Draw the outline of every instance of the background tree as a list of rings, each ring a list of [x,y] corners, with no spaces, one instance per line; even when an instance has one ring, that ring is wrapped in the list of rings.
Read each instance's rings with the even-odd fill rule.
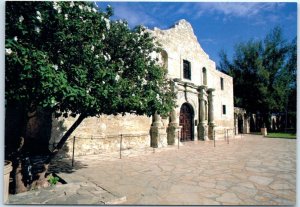
[[[241,107],[246,109],[248,113],[258,114],[263,117],[263,123],[270,127],[270,117],[271,113],[277,113],[285,111],[288,112],[288,105],[290,106],[294,104],[289,105],[288,103],[295,99],[296,83],[296,41],[288,42],[283,38],[281,28],[276,27],[262,40],[253,40],[243,43],[238,43],[235,47],[234,54],[232,60],[228,59],[227,54],[223,51],[220,52],[221,61],[219,67],[220,70],[224,70],[232,76],[234,80],[234,102],[237,107]]]
[[[106,114],[131,113],[151,115],[156,112],[166,115],[175,104],[172,85],[166,78],[166,70],[158,65],[152,54],[159,53],[160,50],[152,37],[141,26],[131,30],[125,21],[109,21],[113,10],[109,7],[104,11],[89,2],[6,2],[6,37],[5,41],[6,53],[5,61],[6,67],[5,81],[6,119],[5,158],[13,161],[14,192],[19,193],[42,183],[49,162],[62,147],[68,138],[85,118]],[[39,112],[51,119],[52,113],[57,117],[65,117],[72,116],[77,118],[73,125],[66,131],[53,151],[49,151],[47,133],[40,133],[38,137],[30,130],[30,126],[41,127],[32,121]],[[42,166],[40,170],[34,171],[29,167],[35,157],[42,158]]]

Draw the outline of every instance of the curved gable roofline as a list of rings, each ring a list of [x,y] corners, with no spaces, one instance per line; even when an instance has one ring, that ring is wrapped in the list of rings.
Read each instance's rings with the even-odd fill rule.
[[[163,36],[168,37],[170,36],[178,38],[177,37],[179,36],[175,34],[181,33],[185,36],[189,36],[194,40],[197,45],[198,49],[203,56],[204,57],[208,59],[211,66],[207,65],[208,68],[212,68],[216,69],[215,64],[215,62],[209,58],[209,55],[204,51],[195,34],[192,26],[187,20],[183,19],[182,19],[178,21],[173,25],[167,29],[162,29],[155,27],[152,29],[147,29],[148,31],[154,35],[154,37],[158,38],[158,39]]]
[[[176,28],[180,29],[189,30],[194,34],[193,28],[191,24],[186,20],[184,19],[182,19],[176,22],[175,23],[175,24],[170,27],[169,28],[169,29]]]

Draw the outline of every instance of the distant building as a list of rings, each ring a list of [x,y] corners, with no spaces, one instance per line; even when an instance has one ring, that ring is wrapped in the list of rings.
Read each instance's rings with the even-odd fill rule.
[[[170,117],[162,118],[158,115],[151,117],[128,114],[124,116],[102,116],[99,118],[87,118],[74,132],[72,136],[77,136],[76,143],[75,154],[91,154],[118,150],[120,145],[120,134],[122,134],[122,147],[126,149],[131,148],[152,147],[163,147],[169,144],[176,144],[179,136],[181,142],[186,141],[213,139],[213,130],[217,131],[215,139],[224,138],[224,132],[228,129],[229,133],[234,134],[234,115],[233,92],[233,81],[231,77],[217,70],[215,64],[203,50],[200,45],[194,33],[191,25],[185,20],[181,20],[169,29],[163,30],[156,28],[148,31],[159,41],[164,51],[160,54],[161,64],[168,69],[168,78],[173,79],[176,85],[177,97],[177,106],[172,112]],[[53,127],[51,143],[55,142],[55,134],[62,132],[61,127],[69,128],[74,121],[71,117],[65,120],[60,120],[60,128],[58,123]],[[71,149],[72,142],[69,142],[68,148]]]

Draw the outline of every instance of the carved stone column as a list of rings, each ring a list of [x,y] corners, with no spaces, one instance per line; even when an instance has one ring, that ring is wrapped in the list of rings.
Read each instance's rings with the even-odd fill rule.
[[[163,126],[160,115],[156,113],[153,116],[153,121],[152,125],[150,129],[151,143],[151,147],[158,148],[164,147],[167,146],[167,137],[166,128]]]
[[[238,116],[236,113],[234,116],[235,130],[235,135],[238,135],[239,134],[238,129]]]
[[[209,104],[208,108],[209,122],[209,128],[208,133],[209,139],[213,139],[213,132],[216,125],[215,126],[214,117],[214,106],[213,102],[214,98],[214,94],[212,93],[216,90],[214,88],[210,88],[207,90],[208,94],[208,100]]]
[[[205,118],[205,99],[207,95],[206,94],[206,86],[201,86],[198,88],[199,96],[198,94],[199,106],[199,122],[197,127],[198,133],[198,140],[207,140],[207,124]]]
[[[180,132],[180,129],[178,121],[176,114],[176,110],[174,109],[173,109],[170,114],[170,122],[167,129],[167,141],[168,145],[174,145],[178,144],[178,132]]]

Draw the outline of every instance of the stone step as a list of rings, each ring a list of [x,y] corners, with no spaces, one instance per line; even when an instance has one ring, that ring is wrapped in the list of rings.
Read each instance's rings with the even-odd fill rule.
[[[120,204],[126,201],[126,196],[121,196],[115,193],[112,193],[100,187],[93,183],[86,180],[81,176],[77,175],[68,175],[60,174],[59,176],[68,183],[39,189],[26,192],[14,195],[10,195],[7,204],[103,204]]]

